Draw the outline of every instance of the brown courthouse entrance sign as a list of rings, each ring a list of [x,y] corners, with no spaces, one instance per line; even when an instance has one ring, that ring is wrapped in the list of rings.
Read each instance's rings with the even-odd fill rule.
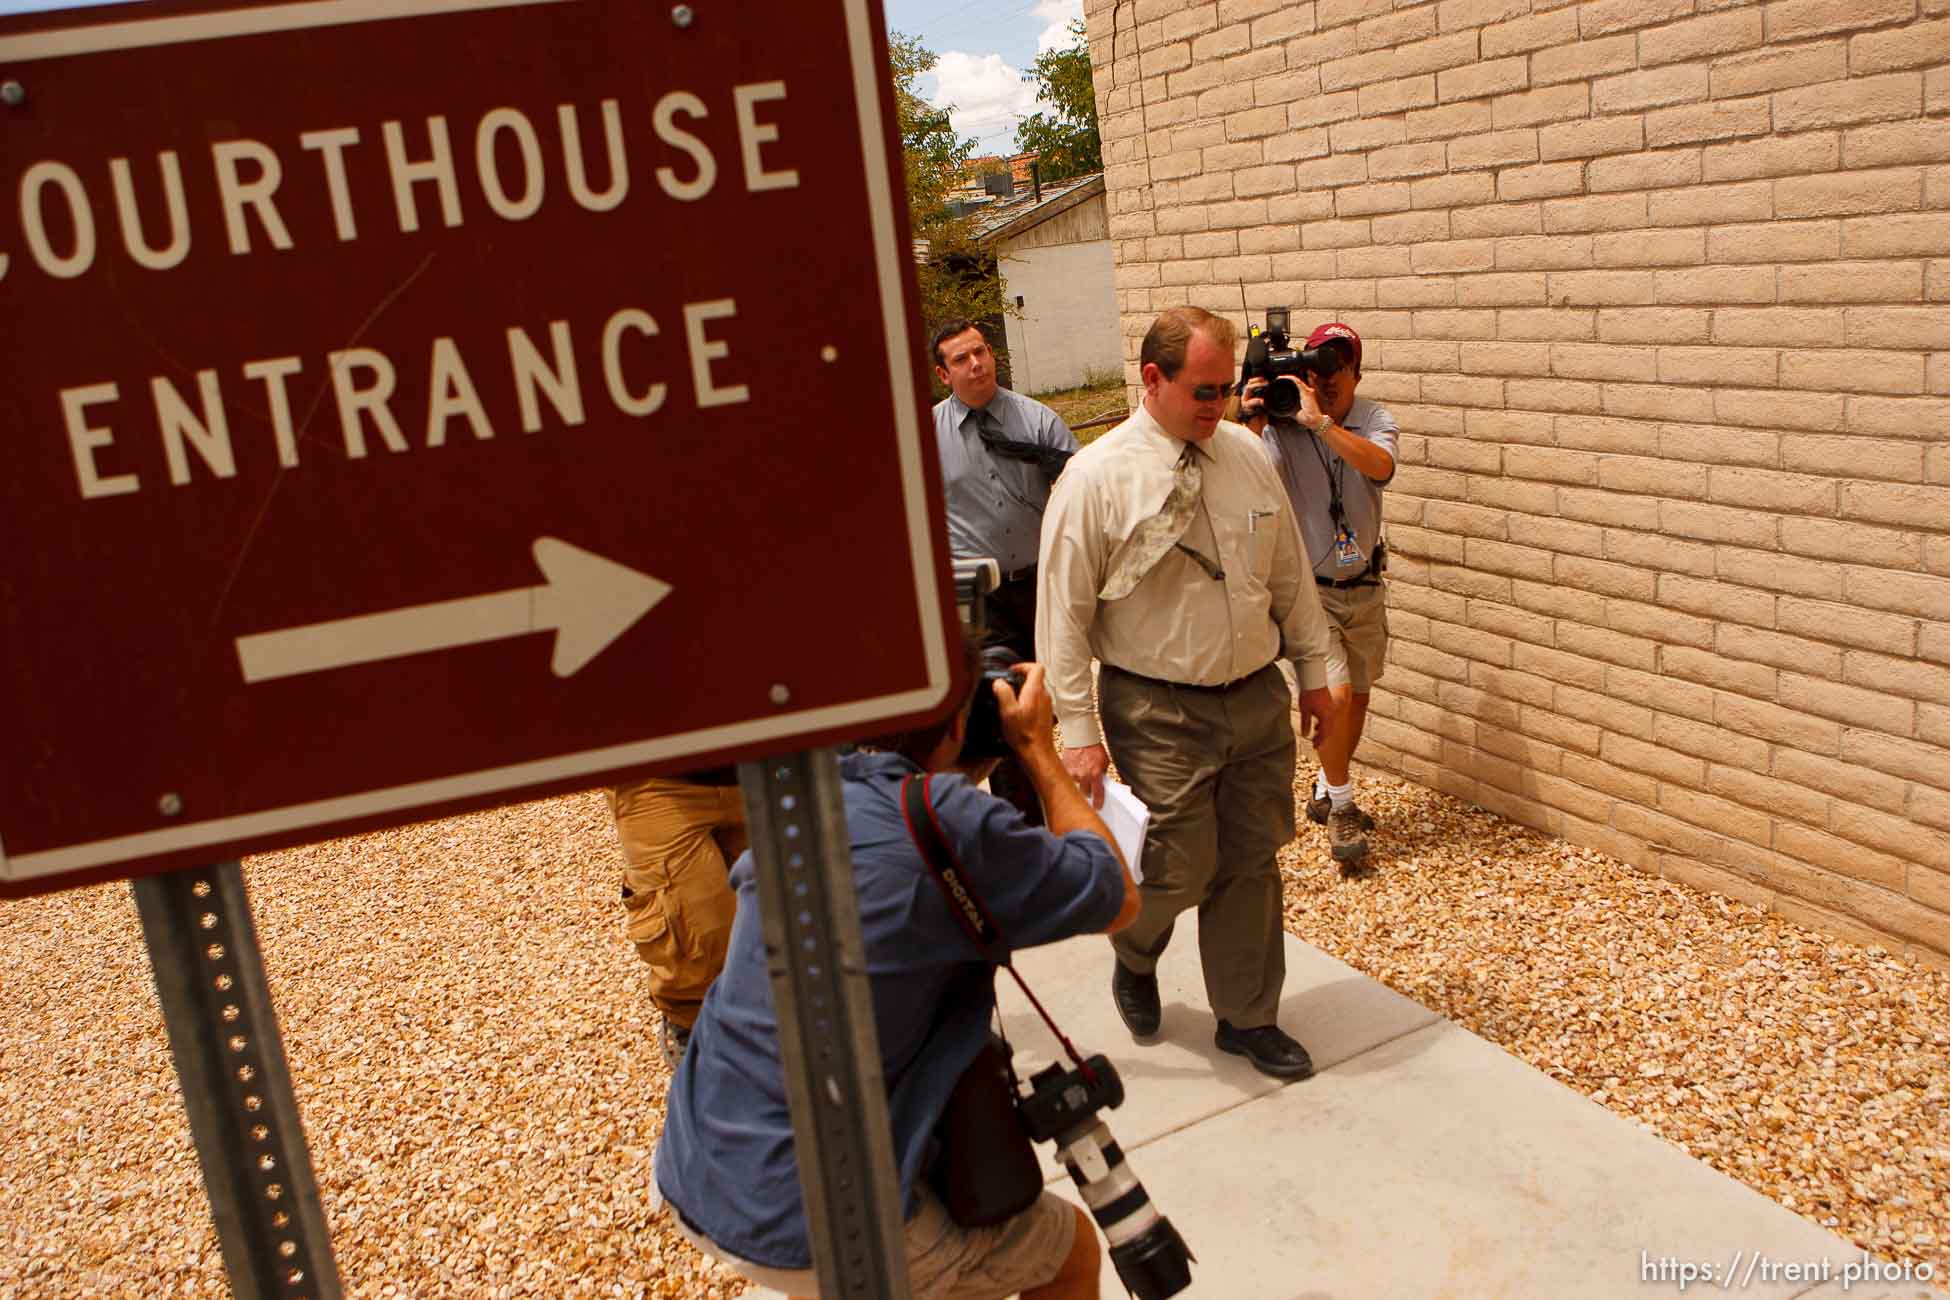
[[[7,465],[0,477],[0,893],[33,892],[578,785],[621,769],[691,767],[893,729],[938,714],[955,675],[933,456],[921,424],[923,394],[878,6],[865,0],[671,4],[641,0],[335,0],[219,6],[158,1],[1,19],[0,292],[0,425]]]

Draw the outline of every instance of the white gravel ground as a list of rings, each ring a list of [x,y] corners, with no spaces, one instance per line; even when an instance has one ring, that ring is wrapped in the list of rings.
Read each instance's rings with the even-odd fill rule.
[[[620,934],[615,843],[600,794],[589,793],[263,856],[245,864],[255,914],[347,1294],[362,1297],[734,1296],[740,1286],[644,1211],[666,1076],[638,962]],[[1341,882],[1311,825],[1286,855],[1290,929],[1815,1220],[1888,1257],[1950,1263],[1950,977],[1631,870],[1419,788],[1370,776],[1363,799],[1380,819],[1374,880]],[[0,1019],[0,1300],[224,1295],[227,1291],[127,886],[115,884],[0,905],[0,943],[10,958]]]

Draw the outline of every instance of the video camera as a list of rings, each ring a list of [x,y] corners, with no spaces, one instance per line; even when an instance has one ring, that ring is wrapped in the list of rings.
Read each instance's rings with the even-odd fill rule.
[[[1032,1141],[1053,1141],[1084,1202],[1109,1243],[1111,1259],[1121,1281],[1137,1300],[1163,1300],[1188,1288],[1193,1254],[1171,1222],[1157,1211],[1098,1113],[1121,1104],[1125,1094],[1120,1078],[1109,1060],[1099,1053],[1071,1071],[1056,1063],[1030,1077],[1030,1091],[1017,1097],[1017,1115]]]
[[[1268,416],[1289,420],[1302,408],[1300,378],[1306,376],[1316,381],[1336,374],[1345,364],[1339,351],[1326,345],[1308,349],[1294,349],[1289,333],[1290,308],[1267,308],[1265,330],[1254,328],[1248,341],[1238,391],[1243,395],[1247,380],[1264,377],[1269,383],[1260,393]]]

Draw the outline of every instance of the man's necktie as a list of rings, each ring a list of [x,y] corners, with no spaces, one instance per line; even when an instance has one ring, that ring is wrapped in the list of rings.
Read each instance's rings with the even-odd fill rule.
[[[974,413],[971,425],[989,454],[1016,461],[1037,464],[1051,485],[1061,473],[1074,453],[1070,450],[1051,446],[1043,443],[1013,439],[1005,434],[999,421],[989,409]]]
[[[1188,526],[1198,503],[1202,480],[1202,470],[1195,445],[1187,443],[1175,468],[1173,488],[1157,514],[1139,524],[1112,559],[1109,575],[1099,593],[1100,600],[1117,600],[1129,595],[1162,557],[1176,545]]]

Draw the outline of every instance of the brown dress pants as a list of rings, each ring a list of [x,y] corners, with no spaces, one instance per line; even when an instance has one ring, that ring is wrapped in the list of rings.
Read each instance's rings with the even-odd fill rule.
[[[1151,974],[1171,937],[1177,915],[1198,908],[1200,953],[1209,1004],[1214,1014],[1245,1030],[1275,1023],[1284,975],[1282,889],[1276,855],[1295,835],[1293,786],[1296,744],[1290,717],[1291,697],[1278,667],[1271,665],[1225,689],[1187,688],[1104,666],[1099,679],[1099,708],[1105,742],[1121,776],[1152,814],[1143,855],[1139,919],[1110,939],[1120,962],[1135,973]]]
[[[736,901],[728,883],[729,866],[749,846],[740,788],[655,777],[615,786],[607,793],[625,860],[622,891],[628,936],[649,968],[652,999],[670,1021],[688,1030],[694,1023],[707,990],[724,964]]]

